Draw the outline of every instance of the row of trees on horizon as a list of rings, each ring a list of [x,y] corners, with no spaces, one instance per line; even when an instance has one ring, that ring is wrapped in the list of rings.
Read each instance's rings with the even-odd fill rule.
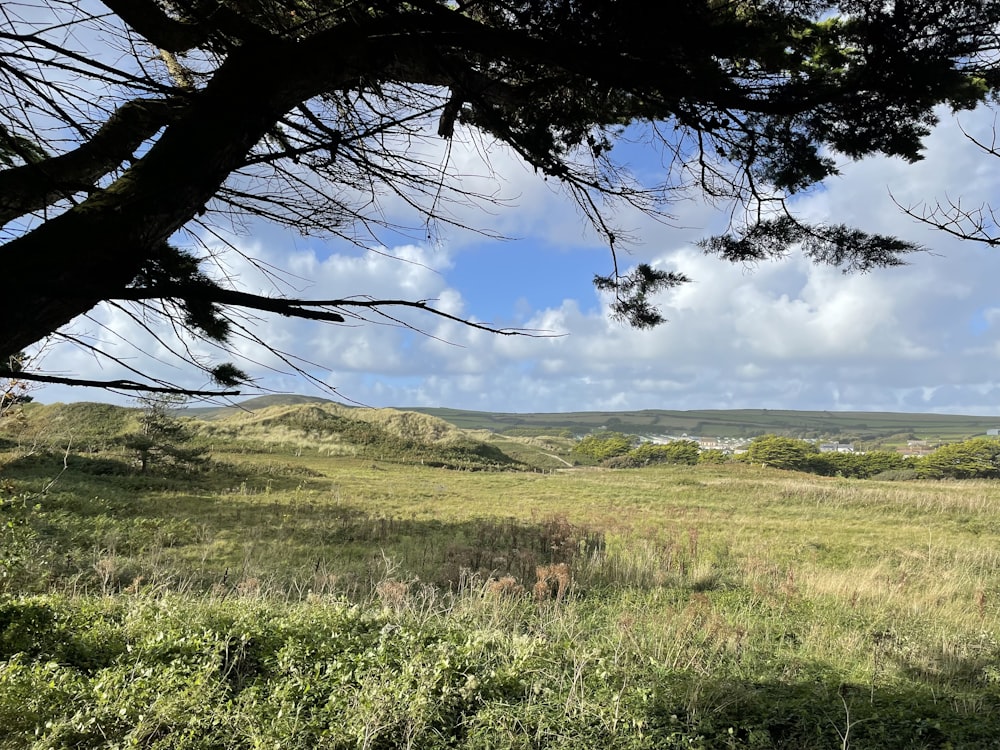
[[[695,441],[679,440],[662,445],[641,442],[637,436],[610,431],[586,435],[573,449],[573,454],[584,462],[598,464],[610,468],[635,468],[659,464],[682,464],[740,462],[814,474],[864,479],[981,479],[1000,478],[1000,438],[980,437],[944,445],[925,456],[913,457],[895,451],[881,450],[854,453],[820,452],[816,444],[806,440],[770,434],[758,437],[750,442],[745,452],[730,455],[715,449],[701,450]]]

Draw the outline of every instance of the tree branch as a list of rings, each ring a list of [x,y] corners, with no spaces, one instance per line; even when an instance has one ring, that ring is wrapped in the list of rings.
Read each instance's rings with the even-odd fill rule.
[[[305,308],[325,306],[322,302],[316,303],[304,300],[296,300],[259,295],[207,285],[185,285],[174,287],[158,286],[128,289],[116,294],[114,298],[118,300],[137,301],[156,299],[167,299],[188,300],[232,306],[276,313],[284,316],[338,323],[344,322],[344,317],[338,313]]]
[[[229,9],[224,2],[213,2],[209,23],[176,19],[166,14],[157,3],[149,0],[102,0],[103,4],[123,20],[134,30],[153,45],[168,52],[181,53],[201,46],[208,42],[212,35],[212,31],[216,29],[245,41],[262,38],[270,35],[266,30]]]
[[[133,381],[123,380],[115,380],[103,381],[55,376],[43,375],[36,373],[0,369],[0,378],[15,377],[20,380],[74,386],[92,387],[130,391],[138,391],[195,396],[233,396],[240,395],[242,391],[215,391],[191,389],[187,389],[176,387],[147,385]]]
[[[344,316],[337,312],[312,308],[362,308],[372,310],[387,307],[404,307],[419,310],[473,328],[500,335],[538,335],[525,330],[493,327],[456,316],[433,307],[425,300],[408,300],[398,299],[384,300],[355,298],[316,300],[268,297],[209,285],[170,286],[158,285],[153,287],[131,288],[115,294],[115,299],[125,301],[140,301],[154,299],[194,300],[200,302],[272,312],[289,317],[339,323],[345,322]]]
[[[308,165],[315,176],[332,182],[376,216],[380,187],[396,193],[429,220],[437,219],[437,197],[445,177],[412,144],[440,129],[447,135],[456,122],[499,136],[531,165],[565,184],[613,245],[614,237],[593,199],[599,193],[636,202],[646,194],[575,159],[596,128],[617,128],[635,120],[671,122],[682,133],[706,133],[698,151],[737,170],[726,198],[768,201],[766,185],[798,188],[822,178],[833,167],[819,160],[816,149],[825,143],[855,157],[874,150],[913,156],[934,102],[955,101],[951,78],[915,94],[912,83],[897,97],[897,79],[882,77],[880,60],[859,53],[856,65],[808,65],[810,50],[783,31],[775,37],[775,26],[697,2],[669,5],[680,32],[666,49],[654,23],[668,14],[624,14],[622,29],[605,28],[615,4],[593,2],[589,15],[552,25],[549,9],[591,4],[524,3],[525,13],[506,14],[506,3],[458,6],[430,0],[395,3],[304,4],[306,20],[292,28],[286,3],[240,3],[218,0],[105,0],[106,5],[153,44],[172,53],[195,47],[207,81],[141,156],[77,205],[29,227],[2,248],[5,287],[0,298],[0,356],[18,352],[105,300],[153,298],[202,301],[330,322],[344,322],[343,311],[380,308],[402,305],[495,333],[512,334],[435,310],[424,301],[275,299],[205,284],[148,282],[142,289],[132,288],[166,241],[219,198],[254,214],[254,201],[235,192],[251,159],[311,156],[314,145],[325,144],[331,156]],[[27,191],[7,172],[8,212],[28,211],[85,189],[133,154],[144,133],[153,142],[156,122],[133,128],[111,124],[127,114],[127,104],[98,132],[115,147],[86,158],[88,146],[33,166],[45,179]],[[92,103],[83,98],[86,86],[55,85],[12,67],[9,101],[29,100],[60,125],[38,142],[57,143],[65,127],[87,141]],[[283,210],[305,226],[338,232],[339,206],[290,169],[276,175],[295,189],[276,195],[263,174],[256,215],[280,219]],[[307,132],[285,136],[278,125],[299,105],[328,96],[335,126],[324,130],[303,113]],[[408,115],[436,96],[438,109],[464,104],[425,130],[403,125]],[[818,260],[851,261],[849,236],[843,233],[814,255]],[[775,169],[794,163],[799,148],[811,166],[786,175]],[[299,187],[321,197],[303,209],[294,205]],[[963,86],[957,106],[970,106],[979,87]],[[880,104],[900,98],[907,105],[882,118]],[[59,69],[34,52],[27,57],[44,72]],[[357,132],[372,133],[372,145],[347,143]],[[834,47],[851,46],[852,36],[831,32]],[[258,145],[269,137],[280,143],[273,157]],[[359,208],[345,213],[353,223],[369,220]],[[423,189],[433,198],[427,206],[412,197]],[[743,121],[722,116],[727,107],[744,116]],[[928,62],[943,62],[934,44]],[[813,23],[796,11],[787,19]],[[945,58],[964,57],[949,46]]]
[[[183,52],[204,44],[209,37],[208,30],[197,24],[172,18],[163,11],[157,3],[146,0],[102,0],[103,4],[122,19],[136,32],[155,46],[171,52]]]
[[[135,99],[119,107],[91,138],[71,152],[39,161],[35,161],[0,172],[0,226],[18,217],[43,208],[59,200],[81,192],[93,190],[95,181],[107,174],[131,156],[140,145],[177,116],[180,106],[178,100]]]

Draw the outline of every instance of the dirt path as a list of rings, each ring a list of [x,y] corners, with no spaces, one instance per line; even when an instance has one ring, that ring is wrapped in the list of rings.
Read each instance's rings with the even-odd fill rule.
[[[560,461],[568,467],[573,467],[573,464],[558,456],[554,454],[542,454]]]

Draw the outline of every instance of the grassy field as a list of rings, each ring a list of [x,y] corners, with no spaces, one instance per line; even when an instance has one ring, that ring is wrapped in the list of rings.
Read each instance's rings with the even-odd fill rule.
[[[315,413],[294,431],[287,420],[258,425],[239,438],[219,429],[199,435],[214,446],[211,463],[199,471],[136,474],[114,448],[82,454],[9,440],[0,477],[0,747],[287,748],[986,748],[1000,745],[1000,487],[990,482],[882,482],[829,479],[738,465],[651,468],[638,470],[462,471],[375,457],[315,430]],[[121,414],[110,412],[101,418],[126,430]]]

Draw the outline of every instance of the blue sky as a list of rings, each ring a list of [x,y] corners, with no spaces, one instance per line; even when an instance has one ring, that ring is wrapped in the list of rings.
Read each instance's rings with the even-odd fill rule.
[[[498,325],[538,329],[551,335],[534,338],[498,337],[425,316],[407,318],[431,335],[420,336],[388,326],[326,326],[277,318],[262,318],[253,329],[277,346],[321,365],[309,371],[347,399],[373,406],[441,406],[503,412],[601,409],[774,408],[832,410],[928,411],[1000,415],[1000,297],[995,290],[1000,264],[996,250],[959,242],[916,224],[894,205],[891,196],[904,205],[961,197],[967,206],[1000,199],[1000,167],[967,142],[952,115],[943,112],[942,123],[928,141],[927,159],[915,165],[882,158],[844,165],[843,174],[794,203],[807,219],[850,224],[923,242],[932,252],[915,257],[911,266],[852,277],[796,258],[752,268],[736,267],[702,255],[694,242],[725,226],[725,212],[694,197],[675,204],[673,227],[624,210],[616,219],[641,240],[619,260],[624,269],[641,261],[688,274],[695,281],[657,300],[670,323],[652,331],[636,332],[608,319],[606,305],[590,284],[595,273],[608,273],[612,261],[569,200],[500,148],[489,151],[494,175],[476,165],[477,151],[456,134],[455,168],[499,193],[507,205],[486,209],[456,207],[456,219],[510,239],[499,240],[441,226],[429,242],[418,226],[409,236],[386,234],[378,253],[262,227],[231,240],[247,254],[292,272],[291,294],[327,297],[353,295],[436,299],[443,310]],[[116,352],[153,373],[191,387],[205,386],[204,377],[181,368],[116,311],[102,309],[74,329],[112,343]],[[44,369],[103,379],[120,374],[82,353],[60,345],[43,360]],[[243,363],[264,389],[323,395],[305,380]],[[46,387],[34,393],[40,401],[123,400],[99,391]],[[638,172],[653,175],[661,168],[659,155],[630,144],[622,153]],[[980,111],[961,115],[961,126],[988,141],[992,136],[993,113]],[[229,268],[251,289],[270,289],[250,265],[234,257]],[[266,351],[247,345],[240,352],[255,362],[273,362]],[[160,359],[129,351],[110,331]],[[382,205],[390,217],[403,208],[389,196]]]

